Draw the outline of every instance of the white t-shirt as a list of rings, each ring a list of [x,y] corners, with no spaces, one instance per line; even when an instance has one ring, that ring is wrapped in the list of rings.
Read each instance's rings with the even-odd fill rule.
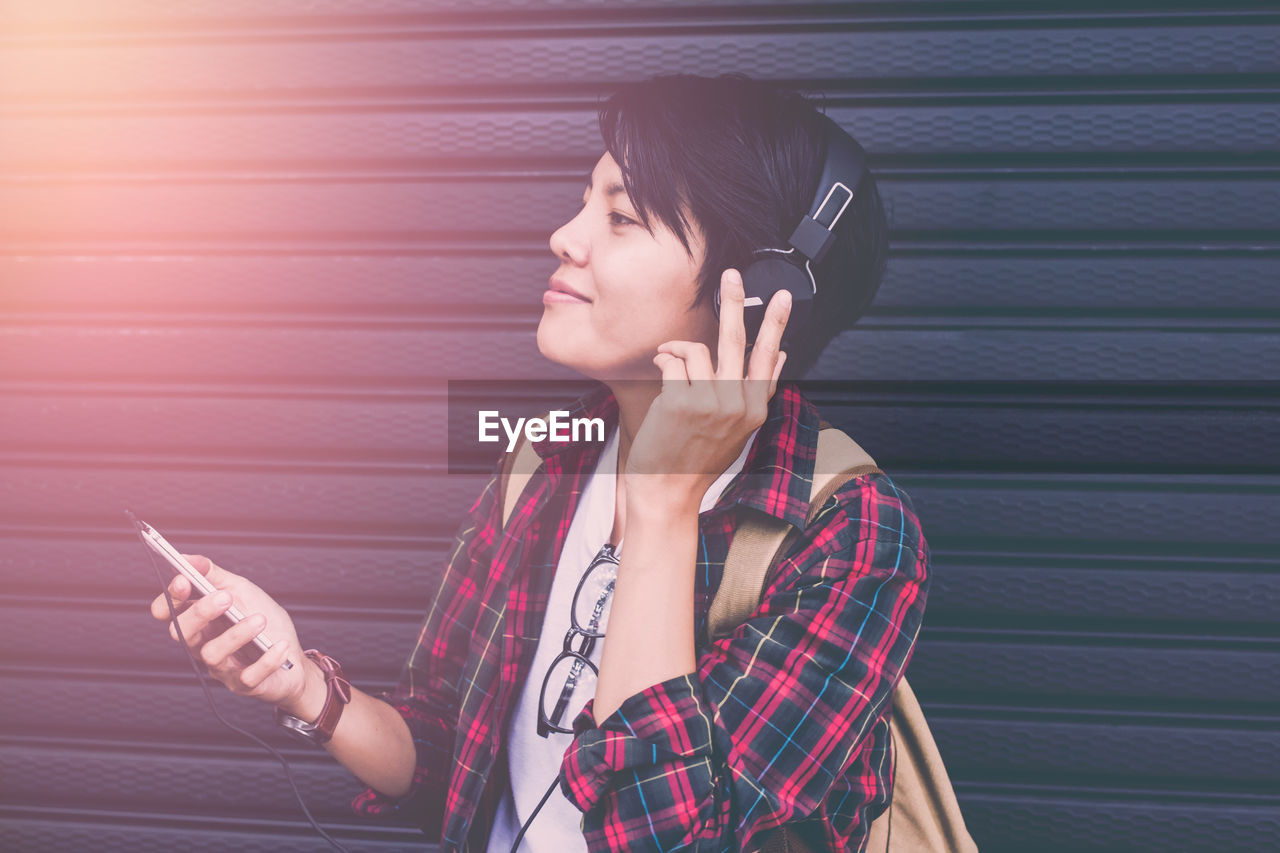
[[[589,478],[570,526],[552,583],[547,610],[533,662],[505,733],[511,779],[499,804],[487,846],[487,853],[508,853],[521,828],[556,777],[573,735],[552,731],[546,739],[537,735],[538,706],[542,682],[550,664],[563,649],[563,639],[570,627],[571,600],[582,574],[613,530],[616,498],[617,428],[599,458],[596,472]],[[557,787],[537,813],[521,841],[518,853],[588,853],[581,827],[582,813]],[[739,456],[706,491],[699,512],[710,510],[743,466],[758,429],[749,438]],[[561,726],[568,729],[590,696],[574,696],[561,719]],[[588,658],[599,668],[604,641],[596,642]],[[599,630],[607,634],[607,612]]]

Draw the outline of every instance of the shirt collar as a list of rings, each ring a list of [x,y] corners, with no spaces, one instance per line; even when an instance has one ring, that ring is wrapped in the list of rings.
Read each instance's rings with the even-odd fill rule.
[[[818,410],[791,382],[781,381],[768,405],[768,413],[749,451],[742,470],[732,480],[709,513],[726,511],[738,505],[745,505],[785,521],[803,531],[809,514],[809,500],[815,465],[818,434],[821,422]],[[581,465],[593,470],[604,448],[604,442],[578,442],[546,439],[532,444],[544,461],[555,457],[559,463],[556,470],[578,470]],[[571,417],[602,418],[608,436],[617,426],[618,414],[617,402],[608,386],[599,383],[564,409]]]

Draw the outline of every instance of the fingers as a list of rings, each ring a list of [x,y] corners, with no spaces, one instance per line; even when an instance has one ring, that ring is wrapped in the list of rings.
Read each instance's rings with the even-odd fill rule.
[[[684,361],[669,352],[660,352],[652,359],[661,372],[664,389],[673,386],[684,386],[688,384],[689,378]]]
[[[212,669],[226,668],[228,658],[265,628],[266,618],[262,613],[255,613],[204,644],[201,650],[200,656],[204,663]]]
[[[786,354],[781,351],[781,339],[790,315],[791,295],[787,290],[779,290],[771,299],[750,357],[746,394],[750,406],[757,411],[764,411],[775,392]]]
[[[288,656],[289,644],[282,641],[277,641],[272,644],[271,648],[256,661],[244,669],[239,676],[239,680],[247,691],[251,692],[257,690],[262,683],[280,667]]]
[[[228,588],[234,581],[239,580],[239,576],[222,568],[203,555],[182,554],[182,556],[214,586],[218,588]]]
[[[188,562],[217,588],[227,588],[237,576],[220,568],[206,557],[201,555],[181,554]],[[169,595],[173,600],[175,611],[181,613],[188,604],[188,600],[193,592],[191,584],[183,575],[177,573],[168,586]],[[171,617],[165,595],[162,593],[152,600],[150,609],[153,617],[162,621],[168,621]]]
[[[785,351],[781,353],[773,372],[769,388],[769,397],[772,398],[776,391],[778,381],[787,357],[787,353]]]
[[[779,354],[782,335],[790,315],[791,303],[791,295],[789,291],[779,289],[771,298],[750,356],[747,378],[758,380],[761,388],[765,388],[774,371]]]
[[[172,598],[175,611],[181,614],[191,592],[191,584],[181,575],[176,575],[167,587],[169,594]],[[152,602],[150,606],[151,615],[156,619],[162,621],[169,621],[171,617],[165,594],[161,593]]]
[[[177,625],[181,629],[188,646],[195,648],[202,641],[204,632],[209,623],[223,613],[231,605],[231,595],[225,591],[221,591],[214,595],[203,597],[178,616]],[[176,642],[178,639],[177,629],[171,621],[170,626],[170,635]]]
[[[658,353],[668,353],[683,361],[682,366],[686,377],[689,381],[698,380],[707,380],[715,378],[715,373],[712,366],[709,349],[702,342],[673,340],[665,342],[658,347]]]
[[[744,289],[740,273],[734,269],[728,269],[722,275],[721,281],[719,319],[720,323],[717,352],[716,374],[718,378],[737,380],[742,379],[746,341],[746,336],[744,320]]]
[[[659,366],[663,368],[663,391],[672,401],[679,400],[694,409],[711,410],[717,405],[717,397],[723,392],[718,386],[731,384],[715,382],[710,357],[710,352],[706,345],[699,342],[681,341],[667,341],[659,347],[659,357],[664,359]]]

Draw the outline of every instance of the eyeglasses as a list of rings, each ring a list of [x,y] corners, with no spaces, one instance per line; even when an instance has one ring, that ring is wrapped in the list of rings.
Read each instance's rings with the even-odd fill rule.
[[[597,629],[609,610],[619,562],[615,545],[606,542],[595,556],[579,581],[571,607],[571,626],[564,637],[563,650],[552,662],[542,683],[539,701],[538,735],[545,738],[552,732],[572,734],[572,729],[559,725],[575,691],[581,687],[581,696],[594,696],[599,669],[588,659],[596,641],[605,635]],[[547,709],[547,685],[562,683],[563,687],[549,715]],[[579,648],[573,649],[575,635],[581,637]]]

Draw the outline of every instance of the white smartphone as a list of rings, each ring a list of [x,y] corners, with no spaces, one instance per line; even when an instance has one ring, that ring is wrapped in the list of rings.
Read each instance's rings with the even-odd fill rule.
[[[192,586],[194,595],[204,596],[213,594],[219,591],[167,541],[153,527],[137,518],[131,511],[126,509],[127,514],[136,528],[143,543],[167,562],[175,572],[186,577]],[[252,641],[239,649],[233,655],[242,665],[247,666],[257,660],[272,647],[272,642],[262,633],[258,633]],[[230,607],[209,623],[218,626],[218,634],[246,618],[233,603]],[[286,659],[281,666],[284,670],[292,669],[293,663]]]

